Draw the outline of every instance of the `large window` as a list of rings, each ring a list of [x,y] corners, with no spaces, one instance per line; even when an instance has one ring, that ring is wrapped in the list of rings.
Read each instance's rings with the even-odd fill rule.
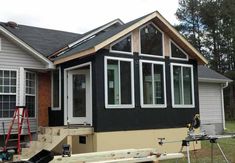
[[[194,89],[193,70],[193,66],[191,65],[175,64],[171,64],[171,75],[172,93],[172,99],[173,107],[194,107]]]
[[[163,35],[161,31],[154,25],[156,24],[150,23],[140,29],[140,36],[141,54],[143,54],[153,56],[163,57]]]
[[[55,110],[60,110],[60,70],[59,68],[57,69],[52,71],[52,109]]]
[[[173,59],[184,60],[188,60],[188,55],[178,46],[172,41],[170,41],[171,58]]]
[[[16,91],[17,81],[17,71],[9,70],[0,70],[0,118],[8,118],[12,117],[15,109],[16,103],[16,95],[17,89]]]
[[[140,71],[141,91],[141,103],[142,107],[166,107],[166,98],[165,80],[165,70],[164,63],[162,62],[142,61],[140,61]]]
[[[112,52],[124,53],[131,54],[132,52],[132,36],[131,34],[127,36],[126,36],[123,38],[122,38],[111,45],[110,50]]]
[[[132,59],[125,59],[110,57],[105,57],[105,94],[106,108],[127,108],[134,107],[134,93],[133,74],[133,63]]]
[[[29,113],[29,117],[35,117],[35,113],[36,101],[36,74],[32,72],[27,71],[26,74],[25,86],[26,90],[25,94],[26,106],[28,107]]]

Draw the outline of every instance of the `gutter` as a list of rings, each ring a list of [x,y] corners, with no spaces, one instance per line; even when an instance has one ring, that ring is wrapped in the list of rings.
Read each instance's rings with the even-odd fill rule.
[[[222,111],[222,116],[223,126],[223,130],[226,130],[225,122],[225,118],[224,103],[224,95],[223,90],[228,87],[228,82],[229,84],[228,80],[225,84],[222,84],[221,89],[221,98],[222,102],[221,103],[222,107],[221,105]]]

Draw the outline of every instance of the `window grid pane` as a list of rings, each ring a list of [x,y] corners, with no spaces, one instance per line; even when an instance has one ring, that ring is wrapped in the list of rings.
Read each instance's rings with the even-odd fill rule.
[[[173,66],[173,71],[174,87],[174,103],[177,104],[183,104],[183,99],[182,95],[183,97],[182,84],[182,78],[181,67],[179,66]]]
[[[152,24],[148,24],[140,30],[141,52],[142,54],[146,54],[159,56],[163,56],[162,39],[162,33]]]
[[[123,39],[118,42],[111,47],[111,50],[126,52],[132,52],[132,42],[131,35]]]
[[[59,88],[60,90],[59,85],[59,81],[60,83],[59,78],[59,69],[56,70],[52,72],[53,78],[53,107],[59,107]]]
[[[16,103],[16,80],[17,74],[16,76],[16,71],[12,70],[0,70],[0,118],[8,118],[12,117],[15,109]]]
[[[152,88],[153,90],[152,74],[152,64],[148,63],[144,63],[142,64],[142,68],[143,84],[143,100],[144,104],[153,104],[153,93]]]
[[[107,73],[108,77],[107,75],[108,83],[107,82],[108,89],[108,104],[118,104],[116,105],[120,104],[119,99],[120,99],[119,90],[120,81],[119,78],[119,61],[115,60],[108,60],[107,63],[107,67],[108,71],[107,69],[108,75]]]
[[[164,81],[163,77],[164,79],[163,74],[163,65],[160,65],[154,64],[154,88],[155,86],[154,92],[155,98],[154,96],[155,102],[155,104],[164,104],[164,82],[162,81]]]
[[[29,113],[29,117],[34,117],[35,115],[35,108],[36,104],[35,106],[36,100],[36,74],[32,72],[26,72],[26,79],[25,83],[26,87],[25,89],[26,93],[25,99],[26,97],[26,105],[28,109]]]
[[[177,105],[191,105],[193,104],[192,89],[192,69],[191,67],[181,66],[173,66],[173,74],[174,92],[174,104]]]
[[[112,59],[108,59],[107,62],[107,88],[107,99],[108,105],[130,105],[133,103],[132,98],[132,79],[131,81],[132,76],[131,75],[132,71],[131,62],[129,61],[125,61]]]

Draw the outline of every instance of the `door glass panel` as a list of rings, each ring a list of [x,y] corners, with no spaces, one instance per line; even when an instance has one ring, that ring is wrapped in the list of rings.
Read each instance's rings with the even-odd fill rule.
[[[86,117],[86,78],[85,74],[77,74],[73,75],[73,117]]]

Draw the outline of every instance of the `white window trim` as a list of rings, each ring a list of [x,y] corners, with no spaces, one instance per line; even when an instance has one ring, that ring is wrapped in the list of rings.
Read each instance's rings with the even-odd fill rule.
[[[166,103],[167,99],[166,101],[166,83],[165,68],[165,64],[164,62],[156,61],[142,60],[138,61],[140,62],[139,75],[140,73],[140,94],[141,108],[166,108],[167,104]],[[164,104],[144,104],[143,91],[143,79],[142,68],[143,63],[147,63],[161,65],[163,66],[163,79],[164,85],[163,83],[164,87],[163,89],[164,93]],[[154,89],[154,84],[153,86],[153,91]],[[154,99],[154,96],[153,97]]]
[[[105,91],[105,108],[108,109],[133,109],[135,107],[134,84],[134,70],[133,59],[125,58],[113,57],[105,56],[104,59],[104,75]],[[131,94],[132,104],[124,104],[112,105],[108,104],[108,92],[107,75],[107,60],[109,59],[111,60],[126,61],[130,62],[131,66]],[[119,81],[119,92],[120,90],[120,84],[121,84]],[[119,71],[119,77],[120,75],[120,70]],[[119,95],[121,96],[120,92]],[[122,99],[120,98],[119,98],[120,100]],[[120,69],[120,65],[119,68]]]
[[[16,95],[16,105],[17,107],[18,103],[19,94],[18,96],[19,91],[18,82],[19,75],[18,77],[19,73],[19,70],[17,69],[11,68],[13,69],[9,68],[0,68],[0,70],[11,71],[16,71],[16,93],[0,93],[0,95]],[[13,118],[11,117],[4,117],[0,118],[2,120],[9,120]]]
[[[170,54],[170,59],[179,60],[188,61],[189,59],[189,57],[187,53],[181,48],[172,40],[170,38],[169,43],[170,50],[169,48]],[[172,52],[171,48],[172,50],[171,44],[172,43],[180,50],[186,55],[186,58],[180,58],[174,57],[172,56]]]
[[[52,99],[51,106],[51,110],[53,111],[57,111],[61,110],[61,67],[57,67],[59,68],[57,69],[59,72],[59,106],[58,107],[54,107],[54,100],[53,97],[54,99],[53,93],[53,88],[54,90],[53,86],[54,87],[53,83],[54,79],[53,72],[51,74],[51,101]]]
[[[37,116],[37,90],[38,92],[37,87],[37,73],[32,71],[26,70],[25,71],[25,83],[24,81],[25,88],[24,93],[25,91],[24,97],[25,95],[25,107],[26,105],[26,96],[34,96],[35,98],[35,107],[34,110],[35,108],[35,113],[33,117],[27,117],[30,119],[35,119]],[[27,94],[26,91],[26,75],[27,71],[28,73],[32,73],[35,74],[35,94]]]
[[[133,34],[131,33],[119,39],[110,45],[110,50],[109,48],[110,52],[114,53],[118,53],[125,54],[133,55]],[[112,50],[112,46],[121,41],[130,36],[131,36],[131,52],[120,51],[116,50]]]
[[[139,42],[138,40],[139,44],[139,55],[141,56],[145,56],[159,58],[164,58],[165,56],[165,51],[164,46],[165,48],[164,43],[165,45],[164,40],[164,32],[159,28],[152,22],[150,22],[146,24],[139,28]],[[151,24],[155,27],[155,28],[161,32],[162,36],[162,56],[155,55],[153,54],[149,54],[141,53],[141,30],[148,25]]]
[[[193,65],[185,64],[171,63],[171,87],[172,103],[172,107],[175,108],[194,108],[195,106],[195,97],[194,92],[195,94],[194,89],[194,80]],[[174,82],[173,78],[174,80],[173,75],[173,66],[176,66],[187,67],[191,68],[191,77],[192,91],[191,89],[192,93],[192,105],[176,104],[174,104]],[[184,99],[184,94],[183,97]]]

